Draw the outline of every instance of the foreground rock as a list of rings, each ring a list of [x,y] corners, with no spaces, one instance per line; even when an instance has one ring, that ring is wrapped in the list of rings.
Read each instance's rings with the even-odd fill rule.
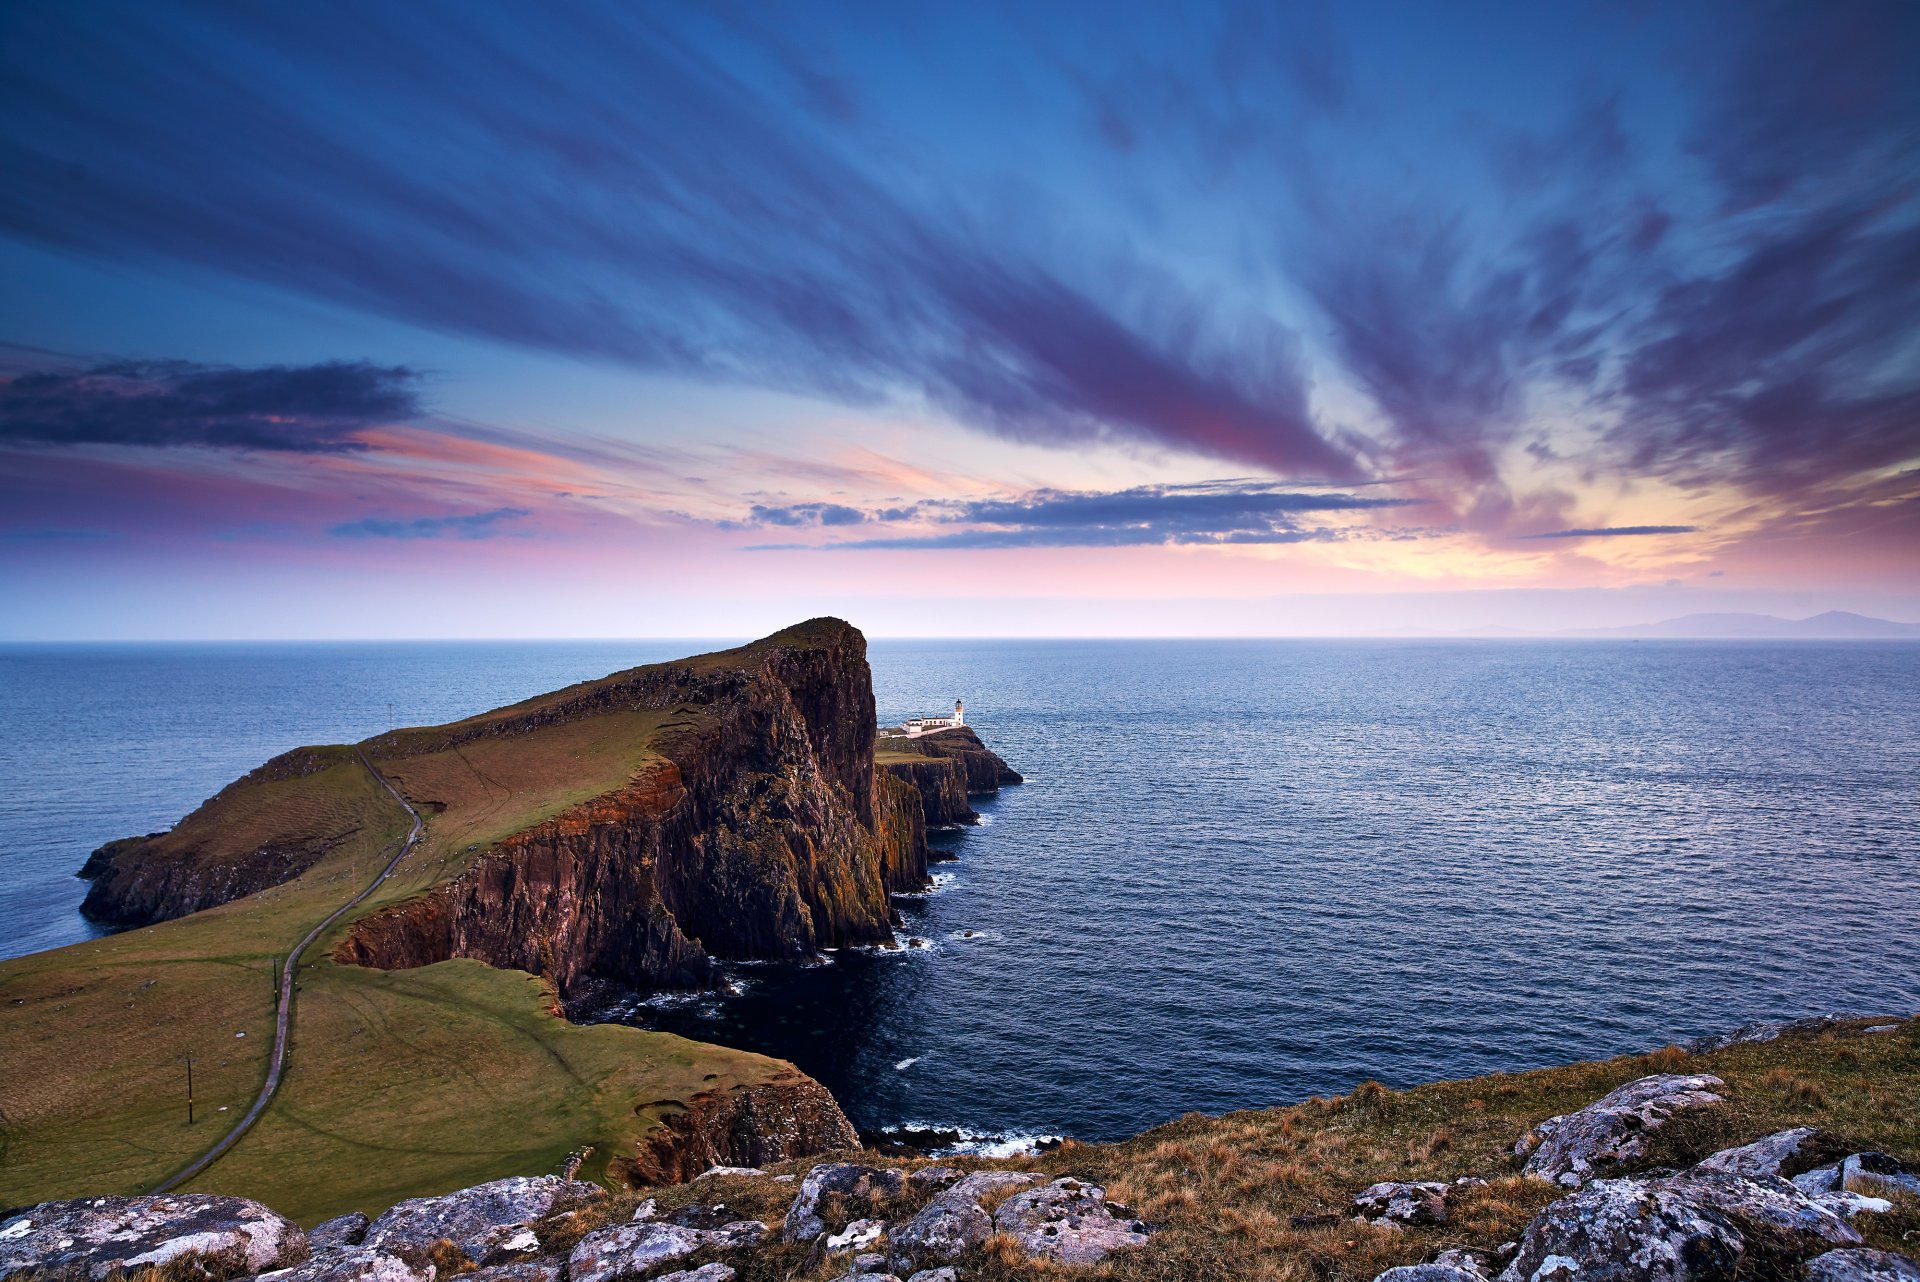
[[[710,1249],[729,1250],[754,1245],[764,1236],[764,1226],[755,1221],[742,1219],[711,1230],[658,1221],[623,1224],[588,1234],[576,1246],[568,1259],[569,1282],[616,1282],[620,1279],[640,1278],[662,1265]]]
[[[816,1165],[806,1175],[784,1221],[782,1235],[787,1242],[806,1242],[818,1237],[829,1228],[826,1219],[820,1213],[822,1201],[832,1196],[843,1202],[871,1208],[898,1194],[904,1181],[903,1173],[897,1169],[879,1168],[847,1162]]]
[[[259,1275],[258,1282],[434,1282],[438,1271],[433,1264],[412,1262],[398,1254],[359,1246],[322,1250],[300,1265]]]
[[[302,1262],[309,1252],[306,1236],[296,1225],[258,1202],[227,1196],[182,1194],[123,1197],[105,1197],[44,1203],[7,1217],[0,1225],[0,1279],[23,1273],[59,1273],[100,1279],[115,1271],[199,1259],[217,1261],[229,1273],[257,1273]]]
[[[1808,1282],[1920,1282],[1920,1264],[1908,1257],[1875,1249],[1851,1249],[1830,1252],[1814,1259],[1808,1264],[1804,1276]]]
[[[604,1195],[597,1184],[564,1180],[556,1176],[507,1178],[440,1196],[402,1201],[370,1223],[361,1238],[362,1246],[392,1250],[405,1247],[425,1249],[442,1240],[450,1241],[476,1265],[501,1264],[538,1255],[541,1245],[533,1224],[551,1214],[584,1205]]]
[[[1017,1172],[982,1172],[967,1176],[937,1194],[905,1224],[894,1229],[889,1236],[890,1247],[914,1261],[952,1261],[983,1244],[994,1230],[994,1220],[981,1204],[988,1195],[1004,1190],[1024,1188],[1041,1180],[1040,1175]]]
[[[1145,1244],[1149,1238],[1149,1226],[1129,1215],[1115,1216],[1116,1207],[1108,1205],[1102,1188],[1068,1177],[1056,1180],[1042,1188],[1016,1194],[1001,1204],[994,1216],[996,1230],[1014,1239],[1030,1258],[1045,1259],[1068,1265],[1085,1265],[1097,1263],[1116,1250]]]
[[[1647,1076],[1626,1084],[1577,1112],[1551,1118],[1534,1127],[1515,1147],[1516,1156],[1527,1156],[1526,1173],[1569,1187],[1577,1187],[1598,1174],[1640,1158],[1646,1152],[1647,1137],[1677,1114],[1711,1107],[1723,1101],[1713,1090],[1725,1084],[1712,1075],[1658,1075]]]
[[[1374,1184],[1355,1196],[1354,1203],[1356,1216],[1373,1223],[1422,1224],[1441,1224],[1447,1221],[1446,1202],[1450,1186],[1439,1182],[1418,1182],[1395,1181]]]

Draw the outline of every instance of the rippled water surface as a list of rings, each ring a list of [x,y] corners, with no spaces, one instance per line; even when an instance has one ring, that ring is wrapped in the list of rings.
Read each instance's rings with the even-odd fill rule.
[[[831,1086],[864,1128],[914,1122],[996,1133],[1127,1134],[1181,1112],[1264,1105],[1377,1078],[1395,1084],[1644,1048],[1768,1015],[1920,1009],[1920,647],[1901,643],[1273,642],[874,642],[872,656],[882,718],[940,709],[964,694],[977,729],[1031,782],[976,803],[989,822],[939,841],[957,856],[930,897],[902,901],[907,931],[932,945],[883,957],[841,952],[826,967],[740,967],[744,996],[638,1008],[635,1020],[787,1056]],[[393,724],[439,721],[693,647],[681,642],[0,648],[1,944],[9,955],[83,938],[74,869],[101,840],[166,826],[232,777],[294,743],[352,740]]]

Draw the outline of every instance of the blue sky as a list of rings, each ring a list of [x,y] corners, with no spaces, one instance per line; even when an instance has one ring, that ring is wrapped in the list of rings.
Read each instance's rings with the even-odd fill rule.
[[[1920,9],[1901,3],[1516,6],[1379,2],[1347,5],[368,5],[12,4],[0,22],[0,575],[16,636],[742,634],[831,609],[882,632],[1253,632],[1442,626],[1576,627],[1715,608],[1920,614],[1920,199]]]

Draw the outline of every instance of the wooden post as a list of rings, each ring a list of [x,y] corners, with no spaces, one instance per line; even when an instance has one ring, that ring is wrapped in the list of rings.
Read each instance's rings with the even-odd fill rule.
[[[186,1057],[187,1085],[187,1116],[188,1124],[192,1125],[194,1121],[192,1067],[192,1057],[190,1053]]]

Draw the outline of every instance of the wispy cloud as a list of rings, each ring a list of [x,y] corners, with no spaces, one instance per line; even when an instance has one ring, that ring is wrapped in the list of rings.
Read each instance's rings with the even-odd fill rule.
[[[417,373],[404,367],[337,361],[305,366],[227,367],[173,360],[112,362],[72,371],[34,369],[0,380],[0,444],[46,447],[108,445],[311,453],[344,453],[368,448],[354,434],[362,429],[420,415]]]
[[[1116,491],[1039,490],[1014,498],[924,501],[907,506],[869,511],[842,507],[835,522],[795,520],[793,511],[807,512],[822,505],[804,504],[789,508],[755,508],[753,525],[903,523],[970,528],[895,533],[816,544],[759,545],[758,550],[823,549],[979,549],[1029,547],[1111,547],[1276,544],[1334,540],[1345,535],[1333,527],[1303,524],[1301,516],[1409,507],[1415,500],[1334,492],[1307,492],[1262,482],[1222,481],[1187,485],[1145,486]]]
[[[1613,527],[1575,528],[1516,536],[1525,539],[1580,539],[1594,537],[1669,535],[1695,533],[1699,527],[1688,525],[1641,525]]]
[[[445,538],[482,539],[515,532],[501,527],[532,515],[527,509],[505,507],[484,512],[406,519],[367,518],[334,526],[328,532],[340,538],[411,540]]]

